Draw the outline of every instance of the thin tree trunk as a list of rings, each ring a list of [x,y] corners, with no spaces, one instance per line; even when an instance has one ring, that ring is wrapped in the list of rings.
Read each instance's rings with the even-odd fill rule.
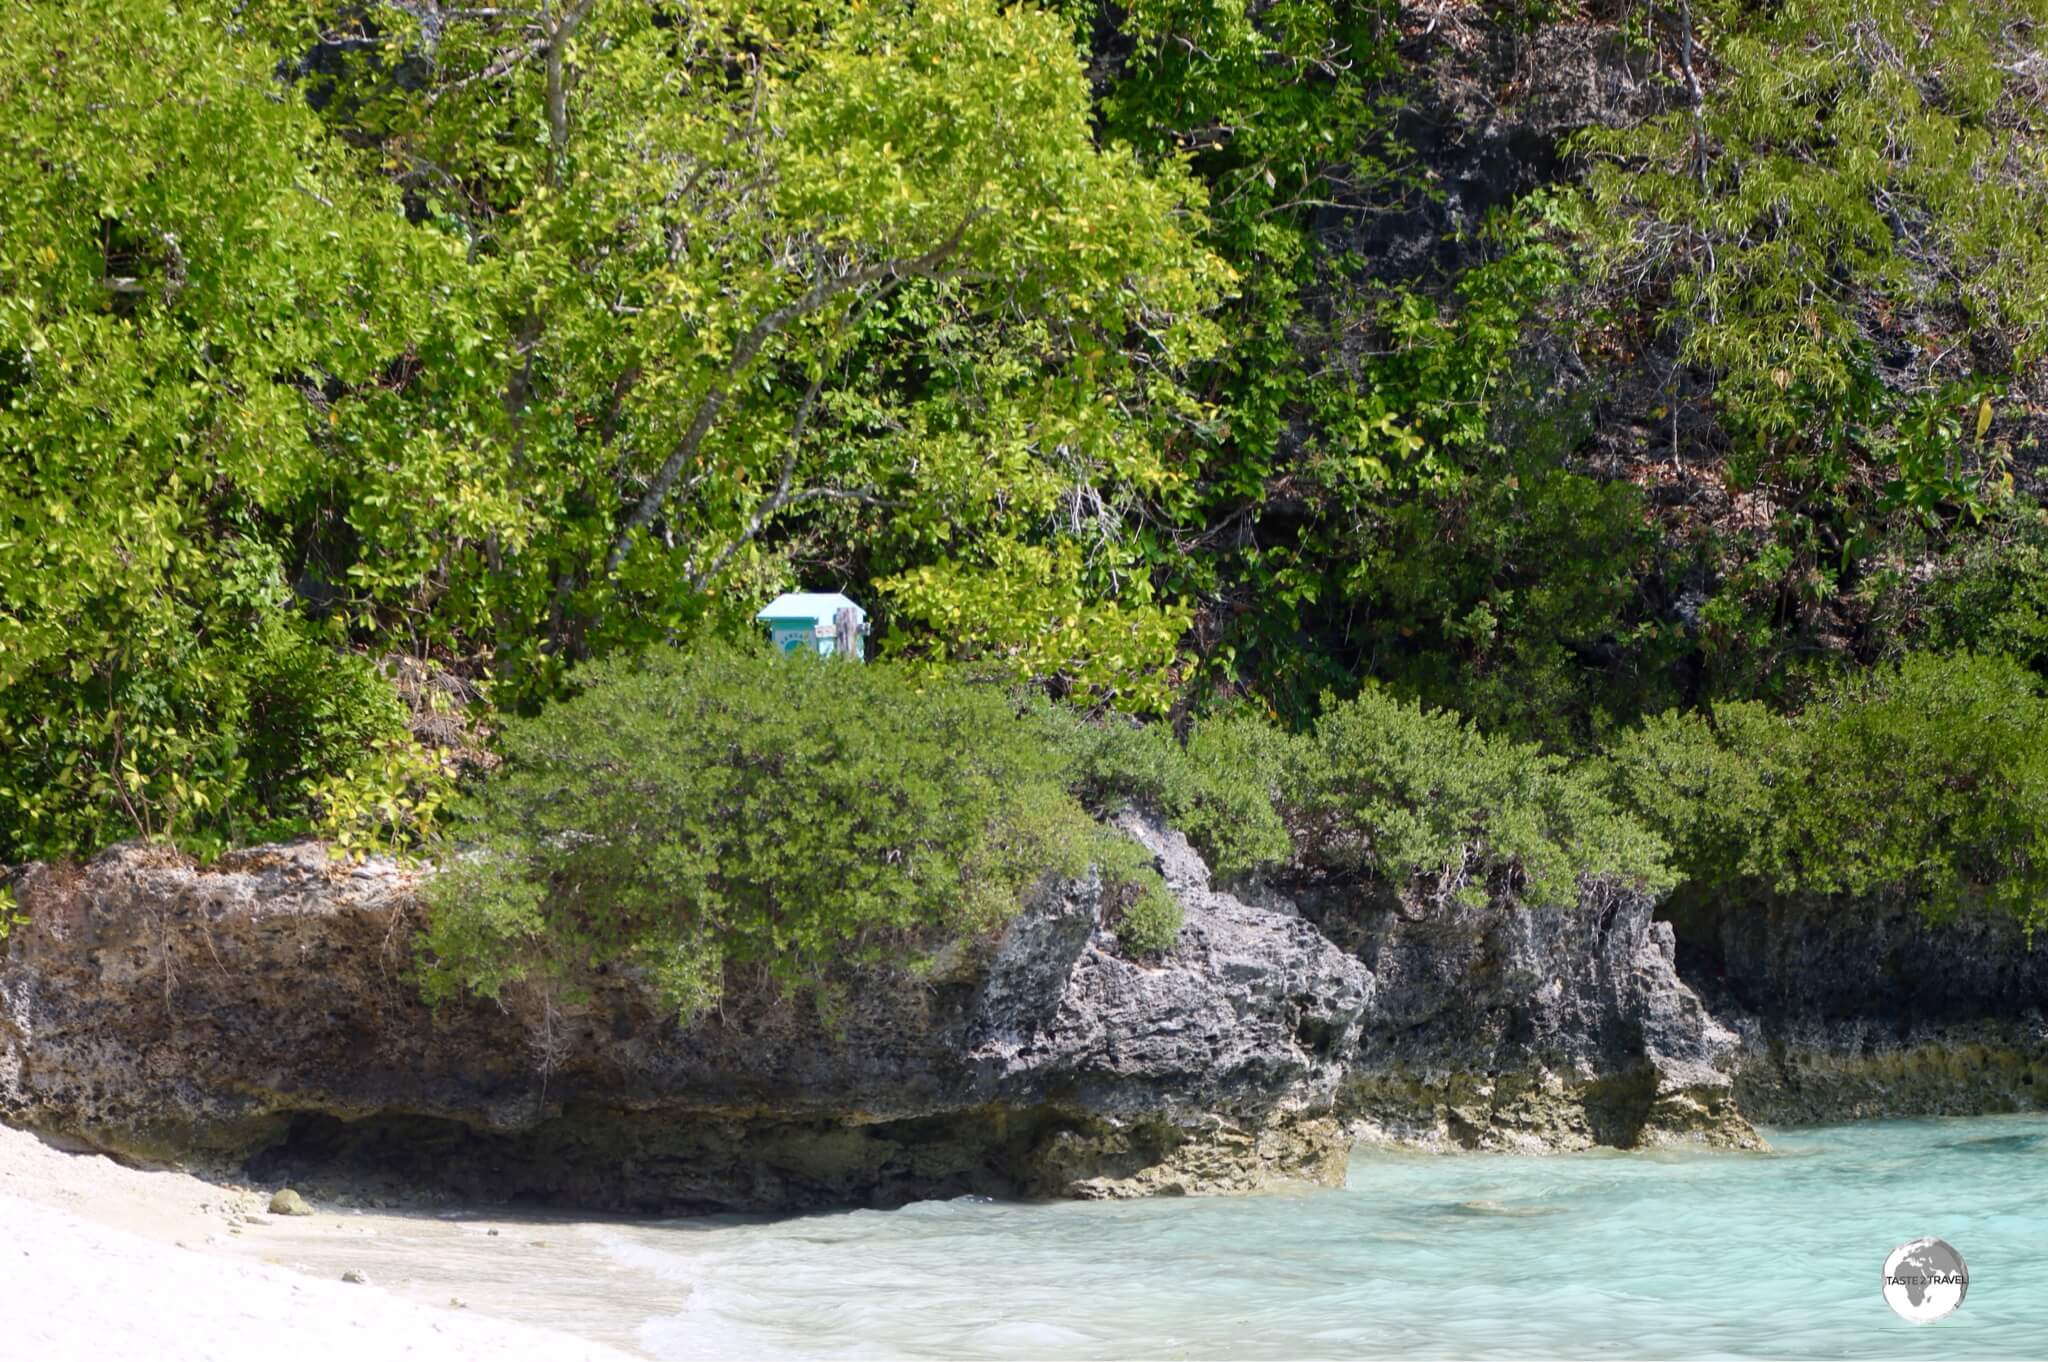
[[[559,184],[568,138],[567,94],[564,70],[567,46],[589,13],[594,0],[577,0],[564,10],[547,35],[545,59],[546,101],[550,140],[549,180],[551,184]]]
[[[702,398],[688,428],[670,452],[649,487],[622,524],[603,565],[607,576],[616,572],[631,549],[634,537],[652,522],[685,465],[695,458],[703,441],[719,417],[735,383],[747,371],[770,340],[795,321],[814,313],[842,294],[868,284],[917,276],[940,277],[940,268],[956,249],[974,215],[969,215],[938,247],[908,260],[894,260],[837,275],[822,276],[799,297],[763,316],[738,343],[729,362]]]

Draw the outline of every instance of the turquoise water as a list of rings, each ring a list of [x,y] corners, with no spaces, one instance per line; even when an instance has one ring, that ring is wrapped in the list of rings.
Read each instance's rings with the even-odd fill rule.
[[[1545,1158],[1360,1152],[1344,1188],[1233,1198],[1018,1206],[965,1200],[774,1220],[723,1218],[610,1228],[602,1241],[615,1262],[672,1279],[683,1311],[647,1323],[638,1342],[657,1357],[1245,1358],[1518,1357],[2038,1357],[2048,1353],[2048,1116],[1892,1122],[1770,1133],[1775,1153],[1592,1154]],[[1910,1237],[1945,1237],[1966,1257],[1972,1278],[1965,1306],[1943,1323],[1916,1327],[1894,1318],[1878,1294],[1885,1253]]]

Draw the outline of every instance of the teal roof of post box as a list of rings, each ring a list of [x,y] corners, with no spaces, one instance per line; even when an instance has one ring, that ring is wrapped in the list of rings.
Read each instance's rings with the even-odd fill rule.
[[[794,622],[806,620],[830,628],[839,609],[851,608],[864,615],[864,611],[849,598],[839,593],[789,593],[778,597],[754,616],[758,622]]]

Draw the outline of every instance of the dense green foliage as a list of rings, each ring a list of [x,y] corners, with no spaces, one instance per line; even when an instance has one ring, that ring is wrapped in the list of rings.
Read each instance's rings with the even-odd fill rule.
[[[1726,488],[1772,512],[1766,523],[1714,536],[1717,586],[1700,619],[1700,650],[1718,695],[1792,701],[1823,678],[1811,655],[1854,665],[1885,649],[1884,624],[1916,589],[1911,567],[1982,571],[1980,524],[1989,515],[2038,516],[2035,498],[2016,495],[2014,472],[2038,453],[2028,423],[2048,317],[2048,156],[2034,71],[2046,8],[2033,0],[1964,5],[1918,0],[1807,0],[1765,7],[1704,1],[1684,8],[1648,8],[1646,40],[1685,59],[1670,110],[1644,122],[1583,132],[1598,288],[1625,334],[1659,333],[1714,386],[1689,406],[1712,407]]]
[[[1425,903],[1475,902],[1500,892],[1533,904],[1570,905],[1588,880],[1657,892],[1674,883],[1662,841],[1612,801],[1591,775],[1534,746],[1484,734],[1460,717],[1369,691],[1351,700],[1330,704],[1309,733],[1296,736],[1248,713],[1221,715],[1197,724],[1183,748],[1158,727],[1092,726],[1056,713],[1048,716],[1053,744],[1063,755],[1069,779],[1099,809],[1130,800],[1158,809],[1183,830],[1220,875],[1233,878],[1280,864],[1364,875]]]
[[[2048,143],[2039,126],[2044,0],[1410,7],[1393,1],[720,0],[685,9],[633,0],[554,0],[518,10],[330,0],[60,7],[0,0],[0,859],[75,854],[136,834],[195,848],[318,830],[348,849],[426,840],[461,771],[507,766],[469,794],[477,893],[440,914],[436,979],[490,989],[543,961],[652,960],[691,1006],[730,962],[807,978],[842,951],[919,951],[1007,912],[1023,853],[1108,865],[1125,944],[1171,941],[1172,903],[1129,849],[1072,821],[1136,798],[1173,817],[1227,876],[1283,862],[1379,876],[1422,901],[1500,889],[1558,903],[1586,879],[1996,902],[2034,912],[2035,679],[2048,669],[2048,543],[2036,426],[2048,403]],[[893,716],[803,798],[866,779],[897,812],[832,828],[916,883],[829,893],[704,819],[770,798],[693,769],[654,782],[692,840],[676,865],[542,832],[558,765],[586,831],[614,791],[603,749],[683,693],[732,723],[779,703]],[[679,638],[745,639],[763,599],[793,586],[845,588],[874,610],[884,667],[835,691],[801,668],[753,682],[736,654],[667,652]],[[958,799],[979,813],[904,870],[908,819]],[[401,677],[425,668],[457,679],[466,751]],[[559,889],[603,868],[621,911],[584,916]],[[992,766],[953,750],[985,721]]]
[[[336,10],[319,30],[293,5],[164,7],[121,0],[89,14],[0,5],[0,102],[15,129],[0,166],[0,730],[10,746],[0,854],[50,854],[128,832],[238,836],[282,812],[244,771],[239,672],[274,624],[335,650],[424,652],[460,660],[514,709],[558,692],[572,662],[653,642],[704,617],[733,625],[791,564],[859,544],[861,572],[897,608],[902,649],[971,657],[1014,675],[1061,672],[1090,693],[1157,708],[1182,619],[1085,509],[1116,504],[1165,478],[1155,431],[1190,406],[1173,374],[1217,339],[1203,315],[1229,270],[1190,238],[1202,191],[1178,169],[1095,144],[1080,59],[1056,16],[981,3],[694,10],[686,28],[657,7],[590,0],[539,12],[469,11],[426,29],[400,9]]]
[[[1069,783],[1090,807],[1104,813],[1131,801],[1159,811],[1185,833],[1219,875],[1234,876],[1289,859],[1292,847],[1274,801],[1286,774],[1290,742],[1284,733],[1248,716],[1221,716],[1199,723],[1184,747],[1162,725],[1093,724],[1065,707],[1043,706],[1037,714],[1045,744],[1060,755]]]
[[[1816,697],[1796,717],[1777,717],[1752,701],[1721,704],[1708,715],[1667,713],[1617,745],[1611,761],[1616,796],[1670,840],[1693,890],[1723,895],[1761,886],[1778,892],[1823,895],[1901,894],[1938,917],[1972,901],[2004,907],[2034,926],[2048,918],[2048,705],[2038,678],[2010,660],[1994,657],[1917,655],[1898,666],[1847,678]]]
[[[2048,251],[2039,232],[2048,186],[2040,177],[2034,111],[2040,92],[2023,65],[2048,9],[2037,0],[1961,4],[1906,0],[1807,0],[1761,8],[1731,0],[1691,7],[1701,62],[1712,61],[1713,86],[1640,128],[1590,130],[1583,140],[1596,157],[1589,193],[1616,235],[1610,268],[1632,271],[1642,298],[1662,302],[1664,322],[1682,329],[1685,355],[1720,375],[1720,396],[1752,445],[1746,455],[1803,480],[1841,480],[1847,459],[1895,460],[1907,500],[1932,507],[1962,492],[1960,486],[1920,486],[1940,466],[1940,448],[1916,448],[1906,419],[1921,391],[1879,391],[1878,352],[1890,346],[1926,347],[1946,316],[2004,339],[2010,360],[2031,358],[2048,314]],[[1967,386],[1987,392],[2013,376],[1978,365]],[[1923,379],[1947,377],[1931,364]]]
[[[1613,805],[1588,777],[1532,746],[1485,735],[1453,714],[1426,711],[1368,691],[1323,713],[1306,743],[1286,797],[1306,861],[1339,869],[1360,870],[1409,889],[1425,903],[1480,902],[1503,891],[1531,904],[1576,905],[1583,881],[1600,880],[1657,893],[1672,885],[1662,841]]]
[[[431,446],[416,443],[395,459],[398,431],[370,449],[337,436],[343,410],[324,399],[321,385],[367,384],[431,324],[435,271],[453,256],[443,241],[406,230],[387,187],[349,175],[308,112],[269,89],[256,53],[234,47],[213,20],[137,3],[73,15],[15,3],[0,8],[0,103],[13,130],[0,172],[0,857],[43,854],[139,834],[171,834],[214,846],[308,814],[315,785],[405,731],[390,695],[375,697],[364,664],[335,656],[343,619],[301,616],[281,551],[339,480],[380,501],[444,476]]]
[[[816,986],[835,964],[909,960],[1003,922],[1038,879],[1103,865],[1128,948],[1143,953],[1168,946],[1179,927],[1178,909],[1135,847],[1101,831],[1067,792],[1065,764],[1001,690],[921,677],[886,663],[865,666],[708,646],[589,666],[583,693],[504,730],[505,769],[456,810],[467,851],[429,881],[430,924],[422,942],[430,997],[468,988],[492,996],[517,979],[562,980],[603,964],[628,963],[645,972],[685,1016],[716,1002],[728,969],[759,969],[786,987]]]

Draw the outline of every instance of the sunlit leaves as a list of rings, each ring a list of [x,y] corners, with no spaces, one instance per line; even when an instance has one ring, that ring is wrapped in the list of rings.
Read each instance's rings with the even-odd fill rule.
[[[831,985],[844,965],[904,965],[1003,922],[1042,875],[1082,873],[1106,839],[1064,789],[1064,765],[1002,691],[909,672],[892,665],[701,648],[651,650],[636,663],[595,663],[582,694],[506,730],[507,769],[459,811],[470,853],[451,862],[427,887],[431,923],[421,942],[429,997],[451,997],[466,989],[490,996],[519,981],[574,988],[595,967],[621,963],[642,972],[686,1020],[717,1001],[729,967],[758,971],[796,991]],[[1156,889],[1158,876],[1140,862],[1133,875]]]
[[[272,58],[210,15],[121,3],[73,13],[17,4],[0,9],[0,106],[10,111],[11,135],[0,155],[0,697],[2,855],[89,845],[111,834],[223,832],[291,805],[247,793],[251,756],[241,744],[273,657],[300,646],[281,597],[256,605],[233,594],[248,563],[282,589],[278,524],[324,490],[359,473],[374,481],[405,439],[363,411],[420,317],[414,301],[457,262],[435,242],[408,230],[384,185],[353,178],[313,117],[275,90]],[[439,473],[421,458],[410,472],[431,481]]]
[[[1730,419],[1764,441],[1812,439],[1831,413],[1854,408],[1874,352],[1926,351],[1911,367],[1935,381],[1956,376],[1933,362],[1971,336],[1992,335],[2020,357],[2037,353],[2048,313],[2048,246],[2042,234],[2048,187],[2033,111],[2038,102],[2029,38],[2048,16],[2038,0],[1969,5],[1893,0],[1806,0],[1781,6],[1698,5],[1696,41],[1708,80],[1698,105],[1681,91],[1675,108],[1635,127],[1592,130],[1581,141],[1593,158],[1589,189],[1608,231],[1609,265],[1646,297],[1668,288],[1662,319],[1682,337],[1686,357],[1716,371]]]
[[[857,551],[877,572],[1026,554],[1072,559],[1063,497],[1120,507],[1164,480],[1159,424],[1196,406],[1178,374],[1218,341],[1208,316],[1230,275],[1198,242],[1202,193],[1185,175],[1096,142],[1081,59],[1062,20],[975,0],[877,6],[712,4],[683,14],[614,2],[420,16],[397,8],[193,5],[173,11],[123,0],[85,14],[14,3],[0,13],[0,101],[13,121],[0,175],[0,675],[11,704],[8,837],[39,849],[281,813],[247,786],[248,664],[272,629],[325,649],[457,658],[509,706],[558,693],[579,661],[656,642],[707,618],[741,629],[762,597],[816,561],[837,577]],[[1072,574],[1056,608],[1135,608],[1145,598],[1113,570]],[[223,604],[220,584],[242,560],[266,562],[280,593],[257,611]],[[1099,676],[1153,665],[1119,642],[1108,654],[1066,650],[1057,661]],[[1084,541],[1123,563],[1128,529],[1098,519]]]

